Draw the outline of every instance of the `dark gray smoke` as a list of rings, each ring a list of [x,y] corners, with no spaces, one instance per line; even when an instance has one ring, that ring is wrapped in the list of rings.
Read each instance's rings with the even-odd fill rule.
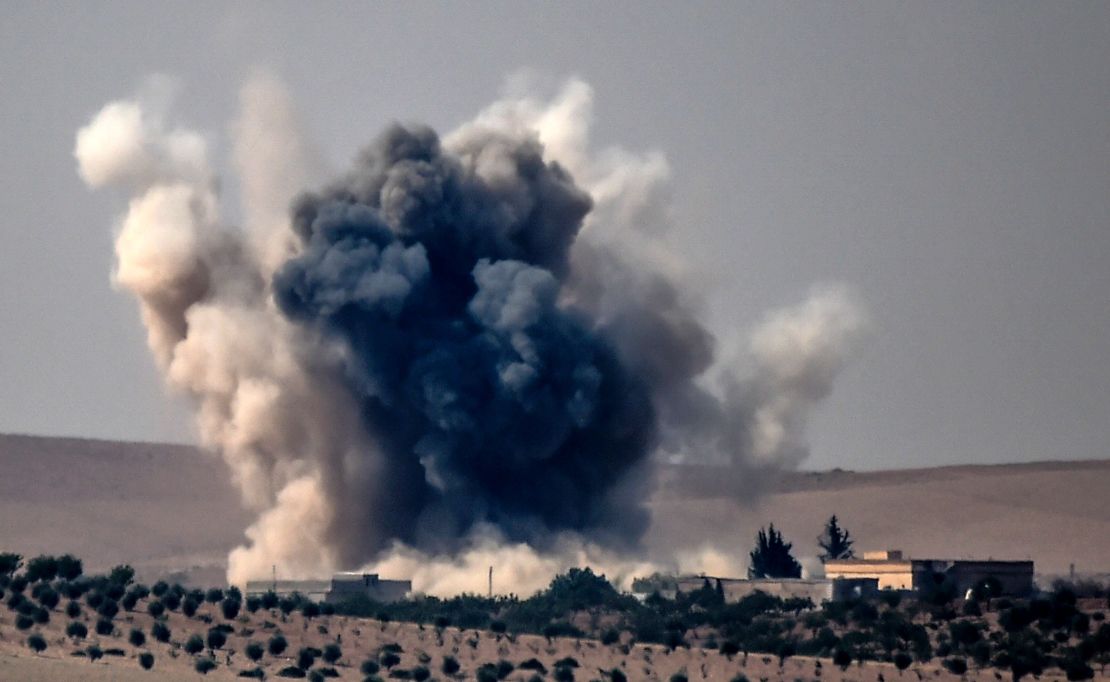
[[[553,532],[572,530],[629,544],[637,542],[649,522],[641,499],[611,494],[629,471],[648,457],[655,443],[655,418],[647,382],[628,368],[584,309],[560,304],[570,250],[592,201],[557,163],[545,163],[539,143],[491,133],[449,153],[429,128],[393,126],[361,155],[354,170],[340,183],[296,202],[293,225],[304,249],[276,272],[272,291],[282,311],[292,319],[343,339],[348,350],[346,373],[366,426],[386,457],[375,484],[389,491],[388,532],[380,536],[445,550],[479,523],[493,524],[509,539],[542,547]]]
[[[78,132],[75,150],[80,174],[92,186],[123,186],[132,195],[117,234],[115,283],[137,296],[153,354],[169,385],[195,400],[199,439],[224,457],[247,505],[259,512],[244,544],[229,555],[229,580],[239,584],[278,568],[282,575],[311,577],[372,562],[384,573],[413,576],[415,588],[443,594],[485,588],[472,582],[492,563],[506,567],[505,590],[532,591],[568,565],[591,563],[626,577],[648,570],[642,552],[628,555],[645,533],[653,460],[714,463],[741,497],[758,489],[768,473],[798,463],[808,453],[805,422],[846,362],[865,320],[846,292],[836,287],[816,290],[803,304],[769,314],[742,343],[719,343],[702,323],[680,263],[667,242],[667,164],[662,155],[588,149],[591,91],[574,80],[552,102],[508,98],[491,107],[442,141],[428,128],[393,126],[358,159],[351,172],[327,188],[292,201],[317,166],[281,83],[263,76],[246,84],[234,156],[242,177],[245,230],[226,227],[205,136],[172,125],[157,98],[111,102]],[[668,555],[650,558],[688,570],[726,571],[718,553],[668,547]]]

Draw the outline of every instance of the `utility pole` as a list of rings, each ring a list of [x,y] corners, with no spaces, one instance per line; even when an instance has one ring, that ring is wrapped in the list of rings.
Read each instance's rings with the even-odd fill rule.
[[[276,595],[276,564],[272,564],[272,590]]]
[[[492,600],[492,588],[493,570],[493,566],[490,566],[488,576],[488,597]]]

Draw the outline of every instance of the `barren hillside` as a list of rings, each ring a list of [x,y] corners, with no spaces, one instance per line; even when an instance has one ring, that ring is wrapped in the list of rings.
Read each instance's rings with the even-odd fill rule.
[[[1033,558],[1041,574],[1064,574],[1072,562],[1080,573],[1110,573],[1110,461],[1098,461],[945,468],[861,473],[839,471],[794,473],[768,484],[762,495],[737,494],[751,486],[723,471],[704,468],[670,468],[661,473],[659,490],[652,501],[656,521],[647,543],[656,553],[682,546],[712,545],[734,553],[746,552],[759,525],[773,521],[794,544],[800,557],[817,553],[814,539],[826,517],[835,512],[851,531],[858,548],[901,548],[913,556]],[[27,555],[49,552],[71,552],[83,557],[92,571],[129,561],[148,579],[181,570],[195,582],[220,582],[227,550],[239,543],[250,516],[242,510],[219,459],[185,446],[0,435],[0,547]]]

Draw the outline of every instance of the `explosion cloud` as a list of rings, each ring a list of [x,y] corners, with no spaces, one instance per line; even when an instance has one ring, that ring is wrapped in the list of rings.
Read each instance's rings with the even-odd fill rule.
[[[754,491],[763,472],[797,464],[807,452],[803,426],[812,407],[828,394],[865,321],[843,288],[822,288],[800,307],[772,314],[753,334],[743,375],[721,359],[682,282],[682,267],[665,248],[667,164],[661,155],[587,150],[591,91],[574,80],[550,104],[527,96],[506,98],[445,138],[423,125],[392,125],[358,156],[351,171],[317,191],[304,191],[316,164],[281,84],[261,76],[244,88],[241,114],[233,129],[244,200],[245,231],[224,226],[206,139],[173,126],[149,94],[107,105],[77,136],[78,171],[90,186],[122,185],[133,197],[117,233],[115,282],[138,297],[152,352],[171,386],[196,400],[200,437],[226,460],[245,500],[260,515],[229,559],[229,579],[240,583],[278,563],[284,575],[311,575],[373,563],[385,568],[418,566],[417,589],[458,589],[451,573],[498,555],[520,579],[506,588],[534,588],[538,577],[586,561],[638,567],[637,545],[648,528],[652,464],[662,458],[723,463],[740,472],[738,494]]]

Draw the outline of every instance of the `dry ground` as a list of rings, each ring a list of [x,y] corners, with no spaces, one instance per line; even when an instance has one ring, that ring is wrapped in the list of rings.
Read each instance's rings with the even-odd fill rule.
[[[499,637],[489,632],[448,628],[439,634],[434,628],[337,616],[315,618],[308,622],[297,613],[282,620],[280,612],[259,612],[234,622],[237,632],[215,656],[220,667],[207,675],[212,679],[236,679],[236,672],[252,667],[242,651],[248,641],[266,642],[273,633],[282,632],[290,644],[283,658],[264,657],[262,665],[271,680],[278,669],[291,664],[301,646],[317,646],[339,641],[344,656],[336,667],[342,680],[360,680],[359,665],[386,644],[397,643],[404,649],[398,668],[413,668],[424,656],[435,680],[453,679],[439,672],[444,656],[454,656],[463,667],[458,679],[472,679],[479,664],[505,659],[515,664],[536,657],[551,671],[555,661],[570,656],[578,661],[577,680],[602,679],[598,669],[620,668],[632,680],[667,680],[676,672],[685,671],[690,680],[729,680],[741,673],[753,682],[812,680],[878,682],[958,679],[935,665],[918,666],[901,674],[890,664],[853,665],[842,672],[827,659],[791,658],[780,668],[777,658],[754,654],[729,660],[714,651],[681,648],[670,653],[658,646],[633,645],[626,655],[618,646],[604,646],[593,640],[557,639],[551,642],[540,636]],[[34,655],[25,645],[27,634],[15,631],[12,615],[5,610],[0,618],[0,680],[198,680],[203,678],[192,669],[194,659],[178,647],[192,633],[204,635],[208,626],[196,618],[190,619],[173,612],[166,621],[172,632],[171,644],[162,644],[149,639],[151,618],[144,613],[124,613],[116,618],[118,636],[100,637],[91,634],[85,642],[75,643],[62,634],[69,619],[59,611],[52,612],[51,623],[40,629],[50,646],[42,655]],[[136,660],[138,650],[126,643],[130,627],[141,627],[149,636],[146,648],[156,656],[153,671],[142,671]],[[107,657],[93,663],[70,653],[95,641],[104,649],[115,647],[126,651],[125,657]],[[993,670],[965,675],[966,680],[988,682],[996,679]],[[508,680],[527,680],[533,673],[517,669]],[[211,614],[214,623],[223,622],[208,604],[199,612]],[[1060,675],[1044,675],[1041,680],[1062,680]]]
[[[869,472],[799,472],[763,483],[762,495],[750,494],[751,481],[718,469],[665,469],[651,504],[655,522],[645,542],[659,556],[670,555],[675,548],[709,545],[744,557],[758,528],[773,520],[803,558],[818,553],[814,540],[827,516],[836,512],[856,540],[858,549],[901,548],[911,556],[943,558],[984,557],[1033,559],[1041,576],[1066,574],[1073,562],[1080,573],[1110,574],[1110,503],[1110,460]],[[0,522],[0,549],[32,556],[42,553],[73,553],[83,558],[89,571],[104,570],[117,563],[132,563],[145,583],[161,578],[198,585],[222,584],[227,551],[240,542],[251,517],[242,510],[219,459],[185,446],[0,435]]]

